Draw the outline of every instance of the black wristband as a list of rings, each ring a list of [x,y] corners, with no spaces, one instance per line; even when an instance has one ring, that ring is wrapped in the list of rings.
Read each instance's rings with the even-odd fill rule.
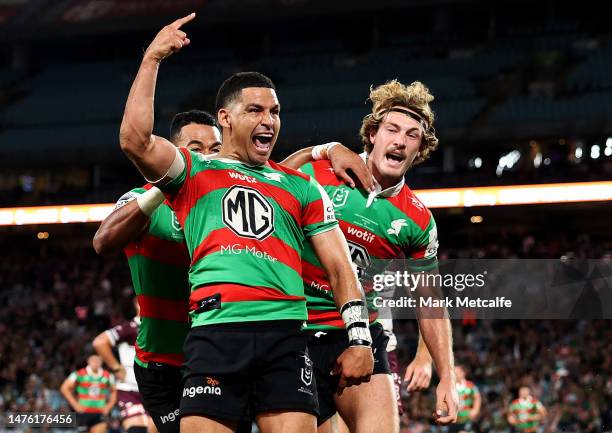
[[[349,346],[364,346],[369,347],[371,346],[371,342],[361,339],[354,339],[349,342]]]

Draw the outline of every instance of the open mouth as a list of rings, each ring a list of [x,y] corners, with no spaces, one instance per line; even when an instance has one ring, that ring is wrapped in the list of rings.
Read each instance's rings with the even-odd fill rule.
[[[399,167],[404,162],[405,158],[404,156],[396,153],[388,153],[385,155],[385,159],[387,163],[387,164],[393,167]]]
[[[253,142],[257,150],[259,150],[263,152],[267,152],[270,148],[273,136],[272,134],[258,134],[253,136]]]

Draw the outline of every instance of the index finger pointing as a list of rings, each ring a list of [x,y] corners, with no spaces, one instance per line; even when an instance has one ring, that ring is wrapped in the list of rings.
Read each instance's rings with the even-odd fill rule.
[[[176,29],[178,29],[183,25],[191,21],[195,18],[196,14],[197,13],[193,12],[192,13],[184,17],[180,18],[173,22],[170,26]]]

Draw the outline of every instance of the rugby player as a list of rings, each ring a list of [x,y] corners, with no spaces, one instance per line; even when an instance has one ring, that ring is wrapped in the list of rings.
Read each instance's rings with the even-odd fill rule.
[[[514,433],[533,433],[538,431],[543,421],[546,416],[547,412],[541,402],[531,395],[531,389],[527,386],[519,387],[518,398],[512,401],[508,409],[508,415],[507,419]]]
[[[62,394],[77,414],[77,427],[79,432],[102,433],[106,432],[107,424],[104,417],[108,415],[116,403],[117,399],[114,376],[102,368],[102,359],[97,355],[90,355],[87,360],[87,366],[72,373],[65,379],[60,388]],[[76,390],[76,399],[73,395]]]
[[[449,433],[469,433],[474,430],[472,423],[479,417],[482,402],[481,395],[478,388],[473,382],[466,379],[466,375],[465,368],[461,365],[456,365],[455,370],[457,385],[457,389],[459,400],[459,406],[458,410],[457,423],[449,427]]]
[[[268,161],[280,128],[280,108],[273,83],[266,77],[257,73],[234,74],[223,83],[217,95],[217,118],[222,127],[223,147],[218,157],[212,158],[176,148],[165,139],[152,135],[154,91],[160,61],[191,42],[179,27],[196,17],[191,14],[162,29],[147,49],[128,98],[120,133],[121,148],[146,178],[164,190],[183,228],[191,259],[189,278],[191,286],[190,304],[192,324],[184,346],[187,372],[181,402],[181,432],[204,432],[232,432],[250,405],[261,432],[314,432],[316,428],[317,401],[312,366],[307,349],[308,336],[300,331],[302,322],[307,318],[301,275],[300,253],[308,237],[330,279],[336,302],[348,330],[349,347],[335,360],[340,386],[351,386],[369,380],[373,365],[370,334],[367,324],[367,310],[342,232],[338,229],[329,200],[320,186],[307,176]]]
[[[128,433],[147,433],[149,422],[149,418],[146,413],[134,374],[134,359],[136,338],[140,321],[138,314],[130,320],[125,320],[110,329],[99,334],[93,341],[93,347],[116,377],[117,399],[117,404],[120,410],[120,419],[123,430]],[[114,356],[113,347],[117,347],[119,360]],[[135,301],[137,312],[138,307]]]
[[[165,198],[160,190],[148,184],[141,188],[135,188],[120,198],[114,210],[101,224],[92,241],[97,254],[111,254],[124,250],[128,259],[140,315],[144,313],[136,342],[136,354],[133,367],[145,408],[160,433],[179,433],[179,407],[182,389],[182,345],[188,330],[188,304],[189,292],[188,277],[189,259],[183,233],[174,213],[166,204],[162,205]],[[221,134],[215,118],[206,111],[191,110],[175,115],[171,124],[169,137],[174,144],[204,154],[218,153],[221,147]],[[242,421],[239,426],[238,432],[247,433],[251,432],[251,421]],[[118,364],[110,358],[107,363],[112,367]],[[143,204],[154,199],[147,210]]]
[[[334,144],[328,144],[312,151],[313,159],[321,159],[303,166],[302,171],[318,180],[331,198],[337,218],[350,246],[352,258],[360,269],[366,270],[374,260],[407,259],[411,268],[418,271],[434,271],[437,267],[436,253],[438,245],[436,224],[431,213],[404,183],[404,175],[411,166],[427,159],[438,143],[433,126],[434,116],[429,104],[434,99],[427,88],[417,81],[407,86],[394,80],[371,90],[370,97],[373,103],[372,113],[364,118],[360,132],[365,151],[362,156],[375,179],[375,190],[352,189],[335,176],[328,161],[323,158]],[[331,428],[330,418],[337,410],[351,431],[397,432],[399,423],[394,391],[386,349],[388,340],[380,323],[376,322],[376,309],[369,305],[371,329],[375,359],[374,373],[370,382],[344,391],[338,387],[338,379],[328,373],[334,368],[334,358],[346,348],[346,335],[341,317],[334,308],[333,295],[326,273],[308,245],[302,256],[303,279],[308,300],[308,328],[314,336],[309,347],[315,368],[320,408],[319,432],[328,432]],[[426,345],[436,366],[440,379],[437,389],[436,421],[442,425],[456,421],[457,400],[454,375],[451,330],[448,318],[424,318],[422,312],[419,316],[419,327]],[[374,292],[370,290],[368,300],[373,299]]]

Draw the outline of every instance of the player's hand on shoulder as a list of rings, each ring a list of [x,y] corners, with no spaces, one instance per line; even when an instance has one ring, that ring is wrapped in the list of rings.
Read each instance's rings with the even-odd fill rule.
[[[342,180],[351,187],[355,187],[357,181],[368,191],[372,191],[374,187],[372,175],[361,157],[350,149],[340,143],[335,143],[328,151],[328,157],[331,163],[337,177]]]
[[[190,41],[185,32],[181,30],[181,27],[195,18],[195,13],[192,13],[184,17],[178,19],[172,23],[162,28],[148,47],[145,52],[144,57],[147,58],[152,59],[159,62],[172,54],[181,50],[184,46],[189,45]]]
[[[339,379],[338,391],[340,395],[343,389],[350,386],[357,385],[363,382],[369,382],[373,369],[374,361],[371,348],[366,346],[350,346],[336,359],[336,364],[332,373],[340,376]]]

